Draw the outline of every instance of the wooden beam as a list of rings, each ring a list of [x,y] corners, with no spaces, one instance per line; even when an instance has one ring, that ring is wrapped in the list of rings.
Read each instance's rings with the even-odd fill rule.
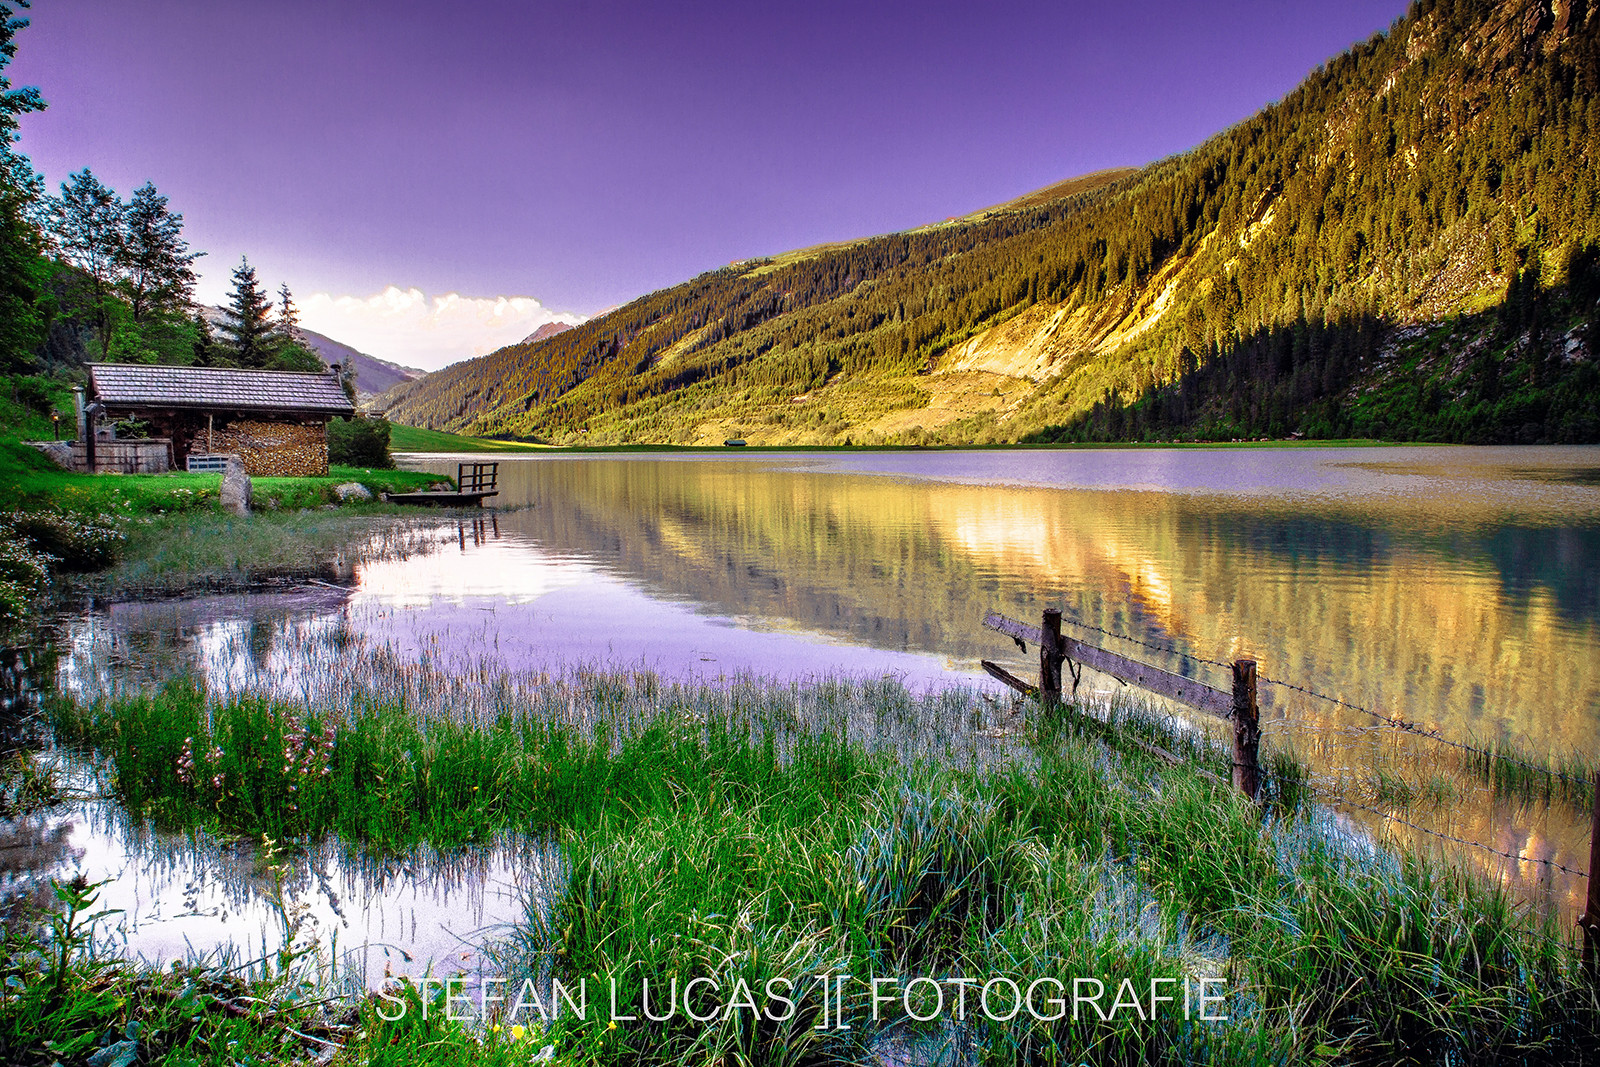
[[[1047,609],[1043,612],[1041,629],[1042,639],[1039,647],[1041,700],[1047,706],[1054,706],[1060,703],[1061,691],[1061,671],[1064,653],[1063,639],[1061,635],[1061,612],[1057,609]]]
[[[1037,627],[1016,621],[994,612],[990,612],[985,617],[983,625],[1023,641],[1038,644],[1042,643],[1041,630]]]
[[[991,676],[1027,696],[1037,696],[1038,688],[1023,681],[993,662],[985,660],[980,660],[981,667]]]
[[[1190,679],[1063,636],[1061,640],[1066,658],[1158,695],[1226,720],[1232,720],[1233,694]],[[1016,621],[991,611],[984,619],[985,626],[1017,639],[1043,644],[1043,636],[1040,628]]]

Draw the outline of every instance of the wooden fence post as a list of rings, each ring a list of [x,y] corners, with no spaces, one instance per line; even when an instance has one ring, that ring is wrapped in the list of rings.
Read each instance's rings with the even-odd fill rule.
[[[1041,631],[1042,639],[1040,645],[1040,695],[1042,703],[1047,707],[1059,704],[1061,695],[1061,671],[1063,659],[1061,631],[1061,611],[1057,609],[1046,609],[1043,613]]]
[[[1234,749],[1232,768],[1232,784],[1252,801],[1256,801],[1259,789],[1258,757],[1260,734],[1258,715],[1256,661],[1247,659],[1235,660],[1232,666]]]
[[[1579,922],[1584,938],[1582,961],[1592,980],[1600,980],[1600,770],[1595,775],[1595,797],[1591,828],[1591,843],[1586,910]]]

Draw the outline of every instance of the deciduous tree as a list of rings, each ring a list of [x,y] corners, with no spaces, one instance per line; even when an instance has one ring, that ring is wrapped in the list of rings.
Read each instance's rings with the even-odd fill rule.
[[[205,253],[190,250],[182,234],[183,216],[168,209],[168,198],[158,193],[153,184],[147,182],[135,192],[124,213],[124,230],[121,249],[121,287],[128,300],[134,323],[141,323],[157,311],[187,311],[196,278],[191,263]]]
[[[61,195],[51,203],[53,245],[56,252],[63,260],[80,271],[82,282],[75,299],[76,311],[88,319],[95,328],[103,359],[109,354],[117,317],[115,286],[123,256],[125,208],[116,195],[86,168],[73,174],[61,186]]]
[[[26,158],[10,148],[17,139],[19,115],[44,109],[46,104],[35,86],[14,87],[3,71],[16,52],[15,36],[29,21],[15,16],[17,11],[29,7],[27,0],[17,0],[17,4],[0,3],[0,369],[23,369],[31,360],[31,354],[44,334],[45,318],[38,305],[47,265],[40,255],[39,234],[30,217],[42,197],[42,184]]]

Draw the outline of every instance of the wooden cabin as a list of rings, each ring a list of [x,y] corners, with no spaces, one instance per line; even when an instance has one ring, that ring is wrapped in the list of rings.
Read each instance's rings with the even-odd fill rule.
[[[79,444],[85,447],[84,470],[118,469],[101,461],[100,452],[115,454],[118,446],[105,429],[114,421],[135,420],[149,427],[141,440],[151,446],[163,442],[170,469],[188,469],[191,457],[239,455],[250,476],[324,476],[328,471],[327,422],[335,416],[351,417],[354,408],[342,388],[337,367],[324,374],[194,366],[89,363],[89,383],[80,422]]]

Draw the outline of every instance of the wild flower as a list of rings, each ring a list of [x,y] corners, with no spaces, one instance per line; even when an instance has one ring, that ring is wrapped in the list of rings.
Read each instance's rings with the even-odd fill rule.
[[[282,756],[282,773],[286,776],[305,778],[317,776],[326,777],[331,776],[331,760],[335,744],[335,729],[331,724],[325,725],[319,733],[312,734],[307,731],[304,721],[297,718],[291,720],[289,729],[284,733],[284,746]]]
[[[180,782],[187,786],[193,784],[194,764],[193,747],[193,736],[185,738],[184,744],[177,762],[176,773]]]
[[[207,754],[208,763],[214,766],[219,765],[225,753],[221,747],[213,744]],[[220,768],[211,780],[212,786],[219,791],[223,789],[225,780],[225,772]]]

